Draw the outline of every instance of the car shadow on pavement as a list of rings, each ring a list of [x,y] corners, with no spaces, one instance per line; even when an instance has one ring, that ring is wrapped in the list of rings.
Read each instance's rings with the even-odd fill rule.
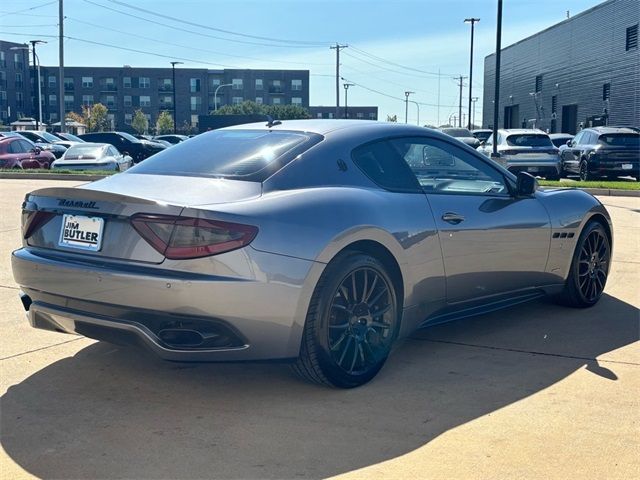
[[[587,310],[567,309],[542,300],[483,316],[423,330],[400,344],[379,376],[367,386],[351,390],[335,390],[302,383],[283,364],[180,364],[163,362],[135,349],[96,343],[41,370],[8,390],[2,399],[1,433],[4,450],[19,466],[41,478],[319,478],[347,472],[406,454],[430,442],[442,433],[541,391],[583,367],[616,382],[616,350],[638,340],[638,309],[606,294],[597,306]]]

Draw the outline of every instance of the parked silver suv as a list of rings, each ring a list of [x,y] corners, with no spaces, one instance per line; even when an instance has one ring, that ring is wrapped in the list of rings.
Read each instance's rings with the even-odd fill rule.
[[[513,173],[523,171],[552,180],[560,179],[561,166],[558,148],[554,146],[548,134],[538,129],[500,129],[497,133],[497,150],[500,157],[492,158]],[[494,138],[492,134],[477,150],[491,158]]]

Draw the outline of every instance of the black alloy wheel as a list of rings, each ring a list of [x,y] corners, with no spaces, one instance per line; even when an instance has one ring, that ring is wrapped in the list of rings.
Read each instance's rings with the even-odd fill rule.
[[[581,181],[588,181],[593,179],[592,175],[590,174],[588,169],[588,165],[586,161],[582,161],[580,164],[579,171],[579,177]]]
[[[606,284],[610,267],[611,253],[609,238],[602,224],[593,220],[586,225],[577,242],[571,265],[568,279],[561,297],[563,303],[576,307],[589,307],[596,304],[602,295]]]
[[[376,259],[363,253],[348,252],[341,255],[328,265],[319,282],[312,299],[304,330],[300,357],[293,368],[303,377],[314,382],[342,388],[351,388],[364,384],[373,378],[382,367],[391,350],[399,325],[399,306],[393,281],[383,265]]]

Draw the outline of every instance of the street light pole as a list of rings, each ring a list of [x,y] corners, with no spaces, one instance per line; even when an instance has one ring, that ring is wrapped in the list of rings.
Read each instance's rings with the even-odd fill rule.
[[[499,113],[499,100],[500,78],[501,46],[502,20],[502,0],[498,0],[497,15],[496,44],[495,69],[495,79],[494,102],[493,129],[493,146],[492,157],[498,157],[497,146],[497,136]]]
[[[414,101],[410,101],[410,102],[415,104],[417,108],[417,125],[420,126],[420,107],[418,102]]]
[[[473,110],[472,115],[472,126],[475,126],[475,113],[476,109],[475,105],[479,97],[472,97],[472,103],[473,101],[472,110]]]
[[[175,65],[183,64],[183,62],[175,61],[171,61],[172,69],[172,88],[173,96],[172,94],[173,100],[173,119],[174,125],[173,130],[174,136],[177,132],[177,115],[176,94]]]
[[[470,62],[469,85],[469,99],[468,104],[469,108],[468,113],[468,128],[470,131],[472,120],[471,122],[472,94],[472,88],[473,66],[473,58],[474,36],[474,24],[481,20],[478,18],[468,18],[464,20],[464,23],[471,23],[471,35],[470,58]]]
[[[348,91],[349,87],[354,86],[356,85],[352,83],[344,83],[343,86],[345,90],[345,111],[344,109],[345,115],[345,119],[348,119]]]
[[[37,89],[34,84],[34,97],[38,97],[36,99],[38,106],[38,117],[36,120],[36,130],[39,130],[39,125],[42,121],[42,115],[41,100],[40,69],[39,58],[36,66],[36,44],[44,44],[48,42],[40,40],[30,40],[29,42],[32,46],[34,69],[34,81],[37,81]]]
[[[408,122],[408,104],[409,100],[408,99],[410,94],[416,93],[412,91],[405,91],[405,124],[409,123]]]
[[[214,111],[217,111],[217,98],[218,90],[223,87],[226,87],[234,85],[232,84],[221,84],[215,89],[214,94]]]

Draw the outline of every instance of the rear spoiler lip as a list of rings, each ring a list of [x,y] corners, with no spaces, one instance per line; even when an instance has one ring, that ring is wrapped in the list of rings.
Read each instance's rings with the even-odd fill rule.
[[[115,201],[122,202],[128,202],[138,204],[156,205],[165,202],[160,202],[150,199],[97,190],[87,190],[70,187],[48,187],[30,192],[25,199],[27,201],[34,201],[36,197],[55,198],[58,200],[76,200],[88,202],[95,202],[106,201],[111,202]],[[68,206],[72,208],[84,208],[81,206]],[[58,207],[67,208],[63,203]]]

